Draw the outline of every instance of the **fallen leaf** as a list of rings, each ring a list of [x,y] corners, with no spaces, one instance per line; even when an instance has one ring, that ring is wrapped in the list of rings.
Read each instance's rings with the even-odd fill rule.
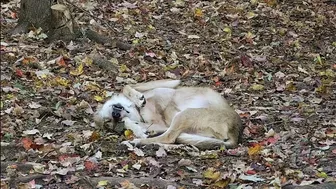
[[[256,91],[260,91],[264,89],[264,86],[259,84],[254,84],[249,88]]]
[[[30,149],[32,144],[33,144],[33,141],[29,138],[23,138],[21,141],[23,145],[23,147],[27,150],[29,150]]]
[[[95,131],[93,131],[89,139],[90,142],[93,142],[98,140],[99,138],[100,140],[100,136],[99,132]]]
[[[48,70],[49,69],[45,69],[43,70],[39,70],[35,72],[36,75],[39,79],[46,78],[49,76],[53,76],[55,75]]]
[[[132,167],[137,170],[140,170],[141,166],[141,164],[137,163],[135,164],[133,164]]]
[[[23,134],[28,135],[36,135],[34,134],[39,133],[41,132],[37,129],[31,129],[33,130],[29,130],[23,131]]]
[[[194,13],[195,17],[203,17],[203,13],[202,9],[198,8],[196,8]]]
[[[95,170],[99,167],[98,166],[96,163],[89,160],[86,160],[84,163],[85,169],[89,171]]]
[[[256,174],[256,171],[252,170],[248,170],[247,172],[246,170],[246,174],[252,175]]]
[[[158,150],[157,152],[156,150],[156,156],[159,157],[163,157],[167,156],[167,154],[165,150],[161,145],[159,149]]]
[[[76,121],[69,120],[65,120],[61,122],[63,124],[68,126],[72,126]]]
[[[224,188],[227,187],[231,180],[232,179],[228,178],[226,179],[220,179],[220,180],[215,182],[214,185],[215,186],[220,188]]]
[[[246,181],[258,182],[266,180],[265,179],[257,177],[256,175],[247,175],[241,174],[239,177],[239,179]]]
[[[30,108],[35,109],[39,108],[42,106],[40,104],[35,102],[31,102],[29,105]]]
[[[249,148],[248,151],[249,156],[251,156],[259,154],[261,152],[262,146],[259,144],[255,144],[254,146]]]
[[[258,15],[253,12],[248,12],[246,16],[248,19],[251,19],[257,16]]]
[[[272,129],[269,130],[269,131],[265,133],[266,138],[267,137],[271,137],[275,135],[275,131]]]
[[[299,65],[298,67],[298,71],[306,74],[309,75],[309,73],[303,68]]]
[[[207,169],[203,174],[204,177],[208,179],[210,179],[214,181],[218,179],[220,177],[220,173],[219,171],[215,171],[215,169],[211,167]]]
[[[103,180],[98,182],[98,186],[107,186],[108,182],[107,180]]]
[[[24,75],[23,71],[19,69],[18,70],[17,68],[15,72],[16,76],[21,77],[25,76]]]
[[[81,62],[75,70],[71,70],[70,73],[72,75],[77,76],[81,75],[84,71],[83,68],[84,70],[84,64],[82,63]]]
[[[192,164],[192,161],[189,159],[183,159],[183,158],[178,162],[178,166],[188,166]]]
[[[128,129],[124,131],[124,134],[127,140],[130,140],[134,138],[134,134],[133,134],[132,130]]]
[[[327,173],[323,172],[320,172],[316,174],[317,177],[322,178],[328,178],[328,177]]]
[[[197,35],[188,35],[188,39],[198,39],[201,38]]]
[[[133,150],[133,151],[137,156],[142,157],[144,156],[144,152],[138,148],[135,147]]]

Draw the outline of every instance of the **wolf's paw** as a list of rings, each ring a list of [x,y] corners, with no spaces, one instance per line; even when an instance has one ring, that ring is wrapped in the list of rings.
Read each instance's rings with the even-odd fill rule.
[[[137,107],[141,108],[145,106],[146,104],[146,100],[143,94],[139,92],[136,91],[132,94],[134,94],[131,99],[136,105]]]
[[[145,106],[146,102],[146,100],[143,94],[141,93],[129,86],[125,86],[123,90],[123,94],[132,101],[132,102],[136,104],[136,106],[140,108]]]
[[[140,145],[141,141],[141,139],[133,139],[132,141],[128,141],[135,146],[136,146]]]
[[[130,120],[128,117],[124,117],[126,118],[123,118],[124,124],[126,129],[132,130],[133,134],[138,138],[147,138],[148,136],[148,135],[144,133],[146,133],[146,129],[143,129],[138,122]]]

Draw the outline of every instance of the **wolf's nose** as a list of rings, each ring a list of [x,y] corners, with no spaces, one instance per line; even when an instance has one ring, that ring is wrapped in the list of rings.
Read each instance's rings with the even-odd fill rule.
[[[121,114],[120,116],[120,113],[116,112],[112,112],[112,117],[116,118],[120,118]]]

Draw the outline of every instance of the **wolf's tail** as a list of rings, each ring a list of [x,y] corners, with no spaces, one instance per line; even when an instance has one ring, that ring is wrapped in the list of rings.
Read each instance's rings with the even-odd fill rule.
[[[131,85],[132,88],[140,92],[142,92],[150,90],[157,88],[176,88],[179,84],[180,86],[181,81],[179,80],[155,80],[157,81],[152,81],[144,83],[140,83],[133,85]]]

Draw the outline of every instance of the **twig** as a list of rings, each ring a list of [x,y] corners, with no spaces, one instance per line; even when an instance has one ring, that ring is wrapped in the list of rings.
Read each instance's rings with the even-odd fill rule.
[[[267,123],[269,124],[264,124],[264,126],[267,126],[265,127],[272,125],[284,122],[282,121],[274,121],[276,122]]]

